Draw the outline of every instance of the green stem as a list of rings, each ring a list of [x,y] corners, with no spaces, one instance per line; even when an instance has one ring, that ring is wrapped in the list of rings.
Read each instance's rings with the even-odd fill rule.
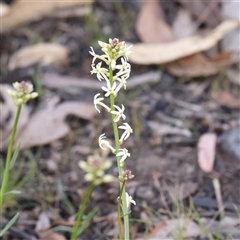
[[[121,200],[119,197],[118,202],[118,225],[119,239],[122,240],[123,238],[122,234],[121,219]]]
[[[125,240],[129,240],[130,239],[129,228],[129,219],[127,205],[125,195],[125,187],[121,181],[120,183],[120,190],[122,190],[122,195],[125,197],[121,197],[123,214],[124,216],[124,232]],[[119,139],[118,127],[116,122],[114,122],[115,115],[113,114],[111,114],[112,118],[112,123],[114,134],[115,141],[116,153],[117,154],[120,148],[120,144],[121,146]],[[113,94],[111,94],[110,97],[110,105],[111,111],[114,110],[114,105],[115,103],[114,98],[115,98]],[[120,161],[121,157],[117,157],[118,172],[120,177],[122,177],[122,168],[120,165]],[[110,72],[109,78],[111,86],[112,86],[113,82],[113,72],[111,66],[109,69],[109,74]],[[121,231],[121,227],[119,230],[119,235]],[[120,216],[117,217],[120,219]]]
[[[122,184],[122,187],[121,188],[119,197],[118,202],[118,222],[119,236],[120,240],[121,240],[123,239],[122,234],[121,219],[121,206],[122,192],[125,185],[125,180]]]
[[[2,208],[3,204],[3,200],[7,184],[9,175],[10,165],[11,160],[12,156],[12,151],[14,143],[15,133],[16,135],[17,126],[22,106],[20,105],[17,110],[16,116],[14,122],[13,128],[12,130],[9,144],[8,149],[7,155],[6,164],[3,177],[1,189],[0,196],[0,208]]]
[[[95,179],[94,179],[89,186],[85,197],[84,196],[83,201],[79,208],[78,214],[76,219],[75,222],[73,230],[71,237],[71,240],[76,240],[77,238],[78,228],[82,219],[84,212],[86,208],[91,195],[95,185]]]

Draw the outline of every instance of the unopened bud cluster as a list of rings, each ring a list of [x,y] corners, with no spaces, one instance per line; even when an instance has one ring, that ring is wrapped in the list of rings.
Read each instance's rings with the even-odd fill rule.
[[[99,81],[105,80],[107,86],[102,86],[102,90],[105,92],[104,95],[106,97],[111,97],[114,99],[122,88],[126,91],[126,80],[130,77],[131,66],[128,62],[128,57],[131,53],[130,48],[132,47],[127,47],[124,41],[120,43],[118,39],[114,38],[115,39],[109,39],[109,43],[105,43],[100,41],[98,42],[100,46],[103,53],[101,56],[95,53],[92,47],[90,53],[93,57],[91,74],[96,74]],[[120,149],[115,149],[110,143],[107,139],[104,133],[99,136],[99,146],[103,149],[109,148],[119,159],[119,164],[123,172],[123,176],[119,176],[119,181],[124,182],[132,178],[131,171],[124,175],[125,171],[123,169],[125,160],[131,155],[126,148],[121,148],[122,143],[128,138],[133,131],[128,123],[124,122],[122,125],[118,126],[118,129],[124,130],[119,140],[120,145]],[[126,119],[126,115],[124,114],[125,108],[123,104],[121,106],[113,105],[109,106],[103,102],[105,98],[98,92],[94,97],[94,105],[97,111],[100,112],[99,106],[103,108],[113,116],[113,121],[117,123],[122,120],[124,121]],[[135,204],[135,202],[126,192],[126,199],[129,204],[131,202]],[[116,62],[119,58],[119,63]],[[95,62],[98,60],[98,63]]]
[[[98,155],[92,155],[94,156],[90,156],[87,158],[87,162],[85,161],[80,161],[79,163],[79,167],[83,170],[87,172],[87,173],[85,176],[85,180],[88,181],[94,181],[95,185],[112,181],[113,177],[111,175],[107,174],[104,173],[104,171],[110,168],[112,164],[113,163],[109,160],[105,160],[101,157]]]
[[[12,97],[14,102],[16,106],[20,106],[23,104],[24,104],[31,99],[37,98],[38,94],[37,92],[33,92],[33,85],[24,81],[21,82],[17,82],[13,83],[13,86],[15,90],[12,90],[8,89],[8,94]]]

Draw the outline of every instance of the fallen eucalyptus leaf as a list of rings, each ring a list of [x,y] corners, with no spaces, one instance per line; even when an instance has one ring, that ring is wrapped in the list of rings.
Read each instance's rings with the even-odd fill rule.
[[[0,33],[6,32],[16,28],[18,26],[31,21],[35,21],[43,18],[50,15],[51,13],[56,11],[58,9],[62,9],[78,5],[89,4],[93,2],[93,0],[89,0],[81,1],[83,0],[67,1],[43,1],[33,0],[29,1],[21,0],[17,0],[19,1],[14,1],[14,2],[11,6],[9,12],[1,18],[1,24]]]
[[[223,106],[226,106],[233,109],[240,109],[240,98],[236,98],[232,96],[229,92],[223,91],[219,91],[217,92],[213,92],[212,94],[212,98],[219,104]]]
[[[162,222],[160,222],[159,226],[156,226],[147,237],[146,239],[175,239],[175,238],[180,230],[183,238],[187,238],[198,237],[202,232],[200,226],[190,219],[178,218],[180,219],[172,219]]]
[[[52,233],[45,235],[47,236],[41,237],[40,236],[39,240],[67,240],[64,236],[57,233],[52,232]]]
[[[47,87],[51,89],[55,89],[71,87],[76,87],[90,89],[94,89],[98,90],[104,84],[106,84],[95,80],[83,78],[84,79],[70,76],[65,76],[54,73],[45,73],[42,77],[42,84]],[[132,77],[130,77],[127,81],[127,89],[132,89],[142,84],[159,82],[161,79],[162,73],[159,71],[152,71]]]
[[[214,164],[215,158],[215,153],[216,143],[217,137],[215,133],[206,133],[201,136],[198,142],[198,163],[200,167],[203,171],[208,173],[211,172],[212,172]]]
[[[140,13],[137,20],[136,27],[136,31],[138,34],[141,40],[146,43],[157,43],[173,41],[175,39],[174,35],[171,30],[170,26],[166,23],[164,13],[161,7],[160,2],[156,1],[144,1],[142,5]]]
[[[138,64],[148,65],[149,64],[160,64],[170,62],[178,59],[184,57],[200,52],[207,50],[216,45],[219,40],[221,40],[224,35],[239,26],[240,22],[236,20],[229,20],[222,23],[214,29],[206,36],[194,36],[178,40],[173,42],[167,43],[158,43],[160,44],[154,43],[150,44],[144,43],[134,44],[131,50],[135,53],[131,55],[130,54],[129,58],[131,62]]]
[[[84,119],[89,120],[95,115],[96,111],[93,105],[88,103],[80,102],[65,102],[52,109],[44,109],[38,112],[31,117],[25,127],[17,137],[15,142],[21,141],[21,147],[22,149],[33,146],[47,144],[57,139],[64,137],[69,131],[69,127],[64,121],[66,116],[70,114],[75,115],[79,117]]]
[[[152,130],[156,135],[162,136],[170,134],[183,135],[181,136],[191,137],[192,135],[191,131],[185,128],[179,128],[170,126],[170,125],[157,122],[153,121],[148,121],[148,124]]]
[[[193,20],[191,17],[191,15],[187,10],[180,8],[177,13],[176,17],[173,23],[173,32],[177,39],[180,39],[186,37],[192,36],[197,30],[197,25]]]
[[[38,63],[43,66],[45,65],[56,64],[61,64],[67,62],[67,58],[70,52],[70,51],[67,47],[54,43],[40,43],[34,45],[28,46],[20,49],[11,56],[8,66],[9,70],[13,70],[15,69],[27,67],[32,65]]]
[[[232,64],[231,55],[231,53],[222,53],[214,59],[210,59],[205,56],[201,53],[196,53],[196,54],[182,58],[172,62],[168,63],[167,62],[164,66],[168,72],[169,72],[173,75],[178,76],[182,76],[190,78],[200,76],[207,76],[216,74],[221,71],[223,70],[223,68]],[[224,55],[225,59],[220,57]]]

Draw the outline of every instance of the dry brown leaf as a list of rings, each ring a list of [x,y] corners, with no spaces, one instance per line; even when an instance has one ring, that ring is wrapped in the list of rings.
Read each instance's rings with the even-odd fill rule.
[[[178,59],[184,57],[203,51],[207,50],[216,45],[219,40],[227,33],[239,26],[240,22],[235,20],[229,20],[222,23],[213,30],[206,36],[194,36],[186,38],[176,41],[168,43],[156,44],[147,44],[143,43],[137,44],[133,44],[132,51],[135,53],[130,55],[130,61],[137,64],[142,64],[146,65],[151,64],[158,64],[170,62]]]
[[[0,33],[2,33],[14,29],[20,25],[21,25],[28,22],[38,20],[43,18],[49,15],[54,11],[58,9],[61,9],[81,4],[88,4],[93,2],[93,0],[89,0],[81,1],[83,0],[67,1],[45,1],[33,0],[31,1],[19,0],[14,2],[11,6],[9,13],[2,17],[1,20],[1,24]]]
[[[49,88],[54,89],[64,88],[71,87],[78,87],[82,88],[95,89],[97,90],[106,83],[100,83],[99,81],[83,78],[85,79],[69,76],[65,76],[54,73],[47,73],[43,75],[42,80],[41,80],[43,85]],[[162,75],[160,71],[151,71],[146,73],[132,77],[130,77],[127,81],[127,89],[131,89],[142,84],[149,83],[155,83],[160,81]]]
[[[196,192],[198,188],[198,184],[191,181],[190,181],[179,184],[175,184],[177,185],[170,187],[169,185],[166,189],[170,197],[168,201],[168,204],[174,203],[177,201],[181,201],[189,197]]]
[[[40,237],[39,240],[67,240],[64,236],[57,233],[53,233],[55,232],[51,233],[43,237]]]
[[[67,47],[54,43],[41,43],[34,45],[25,47],[20,49],[11,56],[8,66],[9,70],[14,70],[14,69],[27,67],[32,65],[38,63],[43,66],[45,65],[56,64],[61,64],[67,62],[67,58],[70,51]]]
[[[187,10],[183,9],[179,9],[175,19],[173,23],[173,32],[177,39],[181,39],[182,38],[191,36],[195,33],[197,29],[197,25],[196,24],[192,19],[190,14]]]
[[[1,18],[9,12],[10,8],[8,4],[1,2],[0,3],[0,16]]]
[[[236,84],[240,85],[240,82],[239,71],[235,69],[228,69],[226,72],[226,74],[230,81]]]
[[[230,108],[236,109],[240,109],[240,98],[236,98],[232,96],[229,92],[223,91],[219,91],[217,92],[213,92],[212,94],[212,98],[219,104],[223,106],[226,106]]]
[[[57,11],[52,13],[51,17],[53,17],[65,19],[71,17],[82,17],[87,15],[91,13],[91,9],[90,6],[89,6],[85,5],[87,6],[75,6],[68,8],[61,9]]]
[[[192,1],[180,0],[176,0],[178,1],[182,4],[181,5],[190,12],[192,13],[192,15],[196,18],[195,22],[196,21],[198,25],[205,23],[210,27],[214,27],[220,23],[221,17],[220,12],[220,8],[218,2],[219,1],[211,1],[213,0],[207,1]]]
[[[163,11],[162,11],[160,3],[157,1],[144,1],[141,8],[141,11],[138,17],[136,25],[136,31],[138,34],[141,40],[146,43],[160,43],[172,41],[175,39],[174,35],[170,27],[165,21],[165,19]]]
[[[171,126],[170,125],[157,122],[153,121],[148,121],[148,124],[154,133],[155,134],[161,136],[167,135],[170,134],[180,135],[188,137],[191,137],[192,135],[191,131],[185,128],[179,128]]]
[[[239,63],[240,59],[240,46],[239,41],[240,37],[240,33],[239,29],[235,29],[235,30],[226,35],[223,39],[221,43],[222,43],[222,49],[225,51],[231,51],[236,52],[236,57]],[[240,2],[238,1],[222,1],[222,8],[221,8],[223,19],[234,19],[239,20],[240,18],[239,9],[240,11]]]
[[[13,90],[12,86],[5,84],[0,84],[0,95],[2,100],[3,98],[3,102],[0,101],[0,107],[1,111],[0,120],[0,150],[4,150],[8,147],[9,139],[12,128],[17,110],[17,108],[12,99],[7,92],[8,88]],[[17,133],[21,130],[23,126],[27,123],[29,116],[28,110],[26,105],[23,105],[21,110],[21,114],[19,118],[17,130]]]
[[[162,222],[154,229],[152,231],[147,237],[146,239],[163,239],[172,240],[176,234],[181,228],[182,237],[186,238],[190,238],[199,236],[202,232],[201,229],[198,224],[189,219],[180,218],[178,219],[173,219]]]
[[[70,114],[75,115],[79,117],[84,119],[89,120],[95,115],[96,111],[93,105],[94,104],[90,104],[82,102],[66,102],[59,105],[54,109],[45,109],[38,112],[31,117],[25,127],[17,137],[17,141],[21,140],[21,148],[23,149],[32,146],[41,145],[49,143],[57,139],[64,137],[69,131],[69,127],[64,121],[66,116]]]
[[[50,221],[49,212],[45,211],[43,211],[39,214],[38,219],[36,223],[35,230],[36,231],[40,231],[44,229],[49,228],[51,224],[50,225]]]
[[[216,134],[212,133],[206,133],[201,136],[198,142],[198,163],[200,167],[203,171],[208,173],[211,172],[212,172],[214,164],[215,157],[215,153],[216,143],[217,138]]]
[[[168,63],[164,65],[167,71],[176,76],[192,77],[213,75],[223,70],[223,67],[229,66],[232,62],[230,53],[225,53],[221,54],[215,58],[213,59],[209,59],[201,53],[196,53],[196,54]]]

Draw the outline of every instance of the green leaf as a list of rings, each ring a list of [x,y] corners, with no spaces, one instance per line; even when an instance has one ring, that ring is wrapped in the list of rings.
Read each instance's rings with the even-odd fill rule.
[[[93,218],[96,214],[98,210],[98,207],[95,207],[87,216],[82,225],[79,227],[78,232],[78,236],[84,232],[85,230],[90,224]]]
[[[20,148],[21,144],[20,142],[19,142],[16,149],[15,150],[12,158],[10,164],[10,170],[12,168],[16,160],[19,153]]]
[[[3,236],[4,233],[14,224],[17,219],[19,215],[19,213],[17,213],[8,223],[5,227],[0,233],[0,237]]]
[[[75,211],[74,207],[66,195],[63,189],[63,186],[61,182],[59,180],[58,185],[58,190],[61,196],[61,201],[62,199],[63,204],[65,204],[68,209],[68,211],[71,213],[69,214],[73,214]]]
[[[21,191],[17,190],[13,190],[8,192],[7,192],[3,195],[14,194],[16,195],[21,194]]]

